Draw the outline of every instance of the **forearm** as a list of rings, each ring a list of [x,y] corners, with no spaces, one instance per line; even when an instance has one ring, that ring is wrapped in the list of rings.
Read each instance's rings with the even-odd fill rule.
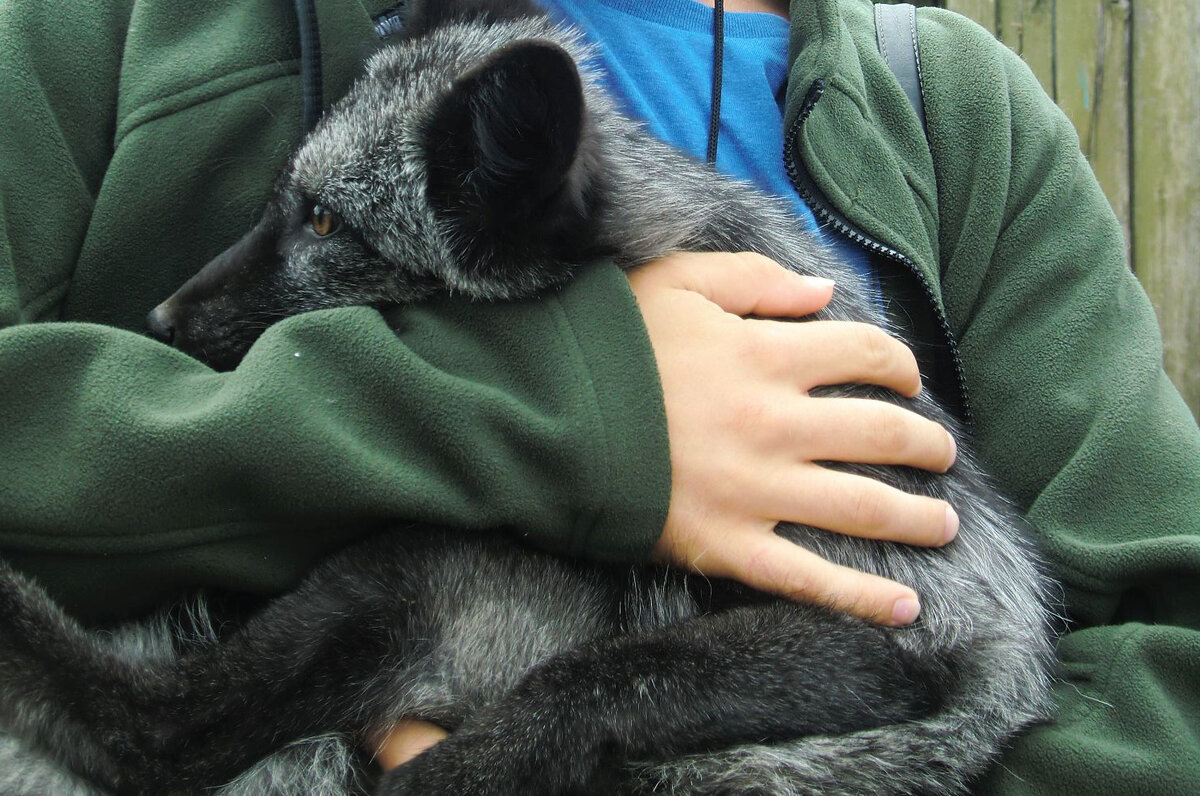
[[[0,331],[0,369],[9,388],[0,397],[6,433],[0,441],[0,545],[48,576],[60,564],[70,571],[86,559],[93,587],[107,582],[113,604],[155,590],[164,567],[178,586],[214,585],[262,591],[287,586],[315,557],[387,521],[423,521],[469,528],[508,527],[539,546],[603,559],[644,556],[662,528],[669,476],[661,402],[649,348],[623,277],[610,265],[588,270],[562,294],[520,304],[474,305],[451,301],[395,313],[388,324],[376,311],[357,308],[299,317],[270,328],[237,370],[222,375],[141,336],[94,325],[41,324]],[[78,607],[81,597],[64,584],[60,595]]]

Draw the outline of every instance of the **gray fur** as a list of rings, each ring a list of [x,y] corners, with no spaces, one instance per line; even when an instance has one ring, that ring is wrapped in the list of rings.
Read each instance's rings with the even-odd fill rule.
[[[151,781],[185,792],[224,785],[218,793],[353,793],[366,786],[355,738],[397,716],[419,716],[457,728],[451,739],[383,780],[382,793],[505,793],[836,794],[959,792],[1026,726],[1046,718],[1050,709],[1049,591],[1015,511],[993,492],[960,436],[958,462],[945,477],[886,467],[846,467],[952,503],[961,514],[959,539],[943,549],[919,549],[788,526],[779,531],[831,561],[910,584],[923,598],[922,618],[912,627],[884,631],[816,608],[765,601],[740,589],[656,570],[591,567],[529,553],[497,540],[417,528],[340,554],[236,636],[216,642],[215,634],[163,646],[162,631],[144,629],[122,639],[90,639],[17,574],[0,577],[0,717],[10,737],[0,739],[0,754],[10,754],[5,793],[99,793],[74,784],[25,786],[23,777],[67,777],[44,760],[125,791]],[[535,16],[441,24],[378,52],[360,80],[299,148],[264,219],[278,228],[308,200],[334,208],[354,234],[315,242],[283,232],[271,288],[250,306],[210,273],[188,284],[167,304],[203,306],[176,344],[214,360],[240,355],[260,318],[343,304],[402,305],[442,289],[486,300],[528,295],[565,279],[578,264],[548,258],[463,260],[463,226],[431,203],[427,131],[448,91],[507,47],[532,40],[562,48],[579,64],[587,102],[586,141],[572,169],[589,169],[597,202],[590,208],[594,247],[631,266],[675,250],[754,250],[803,273],[832,277],[842,286],[822,317],[887,324],[881,313],[858,293],[856,275],[801,232],[781,205],[661,145],[616,111],[587,65],[589,53],[576,34]],[[221,732],[231,736],[221,758],[204,758],[220,742],[171,712],[174,699],[204,705],[257,676],[239,697],[245,716]],[[913,681],[946,684],[929,710],[888,702],[905,696],[864,668],[876,653],[895,657]],[[48,659],[96,683],[78,706],[64,712],[63,681],[38,672]],[[849,387],[829,392],[899,402],[952,427],[953,421],[926,393],[909,402],[877,388]],[[865,712],[854,730],[828,732],[753,725],[754,713],[837,728],[842,710]],[[313,718],[266,741],[255,733],[277,702]],[[615,768],[577,727],[622,726]],[[710,730],[691,710],[749,727],[724,741],[719,725],[699,749],[685,735]],[[235,778],[206,783],[171,755],[181,749]],[[334,641],[380,655],[364,663],[328,655]],[[191,666],[208,667],[207,656],[218,659],[203,682],[172,686]],[[646,659],[655,665],[618,675],[623,663]],[[364,629],[389,643],[382,651],[362,640]],[[725,672],[746,665],[744,689]],[[306,686],[326,671],[336,685]]]

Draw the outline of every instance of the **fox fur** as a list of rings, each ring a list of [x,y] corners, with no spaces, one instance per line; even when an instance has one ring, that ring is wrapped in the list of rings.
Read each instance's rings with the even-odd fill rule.
[[[922,596],[923,614],[911,627],[891,629],[661,568],[593,565],[530,552],[501,537],[430,527],[402,527],[331,556],[298,587],[220,638],[197,612],[186,625],[147,622],[104,637],[83,631],[32,583],[0,563],[0,789],[7,794],[456,794],[893,794],[962,792],[1022,729],[1049,716],[1052,655],[1049,590],[1016,512],[989,486],[960,432],[958,461],[944,476],[898,467],[847,465],[845,469],[952,503],[960,513],[960,535],[944,549],[921,549],[781,524],[777,532],[837,563],[907,583]],[[219,367],[233,367],[267,319],[351,303],[390,308],[448,289],[485,300],[533,295],[562,282],[599,256],[629,267],[677,250],[751,250],[805,274],[835,278],[841,287],[821,318],[888,324],[851,271],[792,222],[783,206],[652,139],[605,95],[577,32],[554,24],[525,2],[433,2],[415,3],[405,32],[368,60],[364,75],[296,150],[259,225],[156,310],[149,323],[159,337]],[[380,777],[360,752],[366,735],[400,717],[428,718],[453,730],[448,739],[406,765]],[[827,392],[894,402],[953,428],[954,420],[925,393],[911,400],[877,388],[848,385]],[[313,233],[318,213],[332,213],[331,233]]]

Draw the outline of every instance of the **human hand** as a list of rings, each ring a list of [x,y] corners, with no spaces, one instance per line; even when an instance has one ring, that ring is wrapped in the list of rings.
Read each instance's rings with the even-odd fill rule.
[[[921,388],[916,361],[908,347],[871,325],[831,321],[800,323],[767,319],[812,314],[830,301],[834,284],[794,274],[759,254],[673,254],[627,273],[648,330],[663,387],[672,467],[672,490],[665,529],[654,551],[655,558],[710,576],[732,578],[757,589],[828,606],[883,625],[908,625],[920,611],[916,593],[893,581],[836,565],[772,532],[777,522],[788,521],[850,535],[928,546],[944,545],[957,533],[958,518],[946,502],[904,492],[867,477],[831,470],[816,463],[824,461],[903,465],[944,473],[955,460],[955,442],[943,427],[901,407],[873,400],[808,396],[812,388],[845,383],[875,384],[912,398]]]
[[[386,732],[377,735],[370,740],[375,752],[374,759],[381,768],[386,771],[408,762],[448,736],[446,730],[432,723],[415,719],[401,719]]]

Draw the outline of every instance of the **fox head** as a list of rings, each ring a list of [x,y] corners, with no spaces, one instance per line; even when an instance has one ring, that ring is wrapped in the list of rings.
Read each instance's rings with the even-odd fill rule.
[[[232,368],[267,325],[304,311],[351,305],[388,306],[409,303],[442,289],[488,300],[526,295],[567,278],[572,265],[601,253],[592,228],[603,193],[598,187],[602,176],[581,74],[570,51],[579,42],[522,4],[418,2],[402,39],[376,53],[348,95],[333,105],[291,158],[259,223],[238,242],[211,261],[147,317],[152,335],[218,368]]]

